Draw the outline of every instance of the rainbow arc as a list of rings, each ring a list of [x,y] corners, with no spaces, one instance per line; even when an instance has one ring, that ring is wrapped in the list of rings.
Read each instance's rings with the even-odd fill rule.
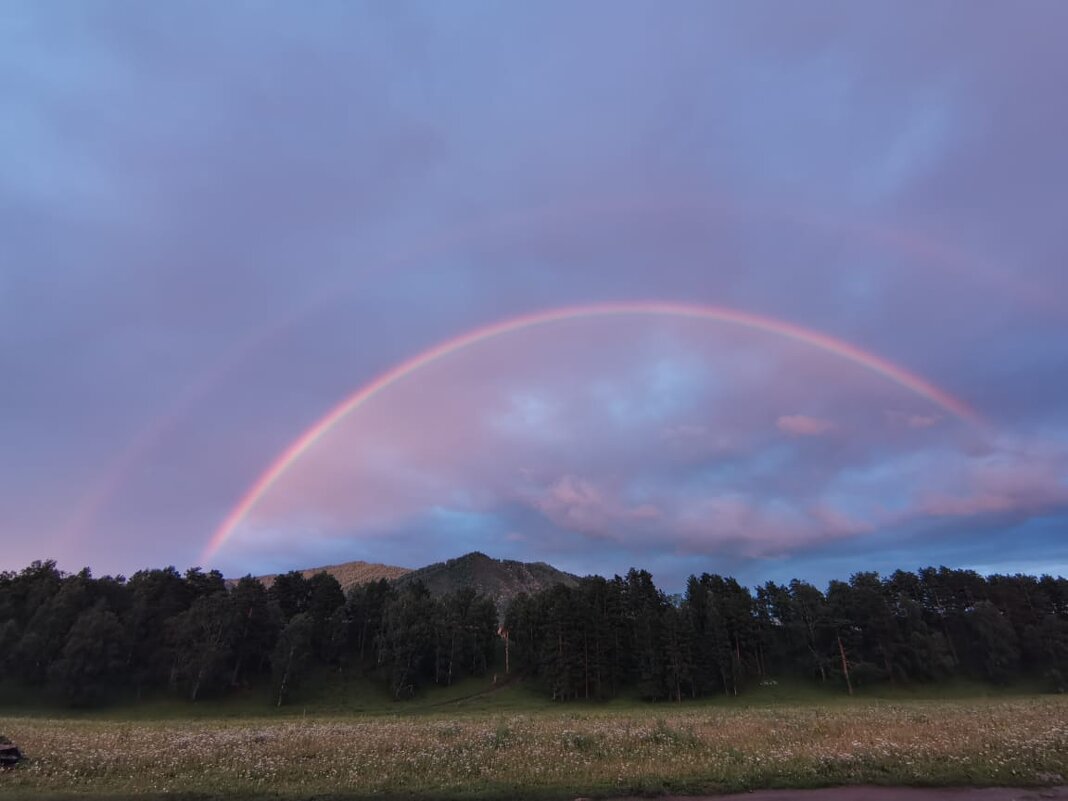
[[[478,328],[440,343],[400,363],[361,387],[338,403],[288,446],[253,483],[218,527],[202,555],[204,563],[215,555],[258,502],[296,461],[345,417],[382,392],[431,363],[493,338],[562,321],[589,318],[623,316],[664,316],[705,320],[736,325],[788,338],[834,355],[880,375],[941,407],[945,411],[969,423],[981,425],[983,420],[972,407],[920,376],[890,361],[843,340],[783,320],[719,306],[650,301],[632,301],[561,307],[518,316]]]

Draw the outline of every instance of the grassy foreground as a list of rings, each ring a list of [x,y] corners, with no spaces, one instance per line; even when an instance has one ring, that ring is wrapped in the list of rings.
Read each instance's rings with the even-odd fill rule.
[[[87,718],[0,717],[0,729],[19,743],[32,761],[0,775],[0,798],[106,797],[119,798],[189,797],[194,798],[353,798],[372,797],[540,798],[662,792],[709,792],[768,787],[807,787],[854,783],[974,785],[1055,784],[1068,777],[1068,696],[1034,696],[943,701],[863,699],[834,705],[717,706],[673,707],[669,705],[575,710],[567,707],[521,713],[453,709],[398,716],[202,719],[133,722]]]

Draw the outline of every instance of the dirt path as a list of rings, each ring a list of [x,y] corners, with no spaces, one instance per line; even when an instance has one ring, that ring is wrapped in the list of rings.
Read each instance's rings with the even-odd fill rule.
[[[1048,799],[1068,800],[1068,786],[1049,788],[909,788],[862,786],[854,786],[811,790],[770,790],[720,796],[684,797],[663,797],[660,801],[1036,801]],[[616,801],[640,801],[637,799],[616,799]]]

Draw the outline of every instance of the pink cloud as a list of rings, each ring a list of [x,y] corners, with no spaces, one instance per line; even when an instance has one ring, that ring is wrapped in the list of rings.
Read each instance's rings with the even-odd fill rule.
[[[627,516],[636,520],[651,520],[661,517],[662,511],[657,507],[651,504],[643,504],[628,510]]]
[[[917,507],[918,514],[936,516],[972,516],[986,514],[1013,514],[1030,515],[1043,513],[1068,505],[1068,485],[1064,477],[1065,465],[1061,462],[1033,454],[1008,454],[1002,453],[971,462],[953,488],[924,493],[920,497]]]
[[[625,524],[659,519],[663,513],[656,506],[647,503],[632,507],[617,495],[604,492],[589,481],[573,475],[565,475],[532,500],[532,505],[558,526],[592,536],[617,538],[621,532],[616,529]]]
[[[655,502],[632,506],[618,493],[571,474],[560,479],[528,502],[557,526],[592,538],[626,542],[635,546],[663,545],[688,554],[731,554],[752,558],[784,555],[819,542],[868,532],[873,528],[868,522],[855,520],[824,502],[805,508],[783,500],[768,500],[742,493],[728,492],[694,498],[683,492],[667,491],[656,497]]]
[[[781,416],[776,420],[776,425],[779,430],[793,436],[820,436],[834,429],[835,425],[830,421],[799,414]]]
[[[812,514],[784,502],[770,501],[738,494],[724,494],[695,502],[663,535],[682,552],[698,554],[715,554],[728,552],[740,557],[755,558],[782,556],[832,537],[845,536],[843,532],[829,532],[826,525]]]
[[[874,530],[874,525],[868,521],[858,520],[825,502],[821,502],[807,510],[810,516],[821,528],[828,537],[841,537],[869,533]]]

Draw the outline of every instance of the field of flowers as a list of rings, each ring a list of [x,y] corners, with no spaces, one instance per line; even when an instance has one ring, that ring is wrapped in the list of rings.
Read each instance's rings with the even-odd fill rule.
[[[354,798],[369,796],[480,797],[567,797],[665,791],[686,792],[859,783],[902,784],[1056,784],[1068,777],[1068,697],[1048,696],[1005,700],[866,702],[830,707],[676,708],[665,705],[622,711],[555,711],[501,716],[487,713],[274,721],[267,719],[147,722],[0,717],[0,730],[18,743],[31,761],[0,774],[0,798],[94,797],[151,797],[174,794],[193,797]]]

